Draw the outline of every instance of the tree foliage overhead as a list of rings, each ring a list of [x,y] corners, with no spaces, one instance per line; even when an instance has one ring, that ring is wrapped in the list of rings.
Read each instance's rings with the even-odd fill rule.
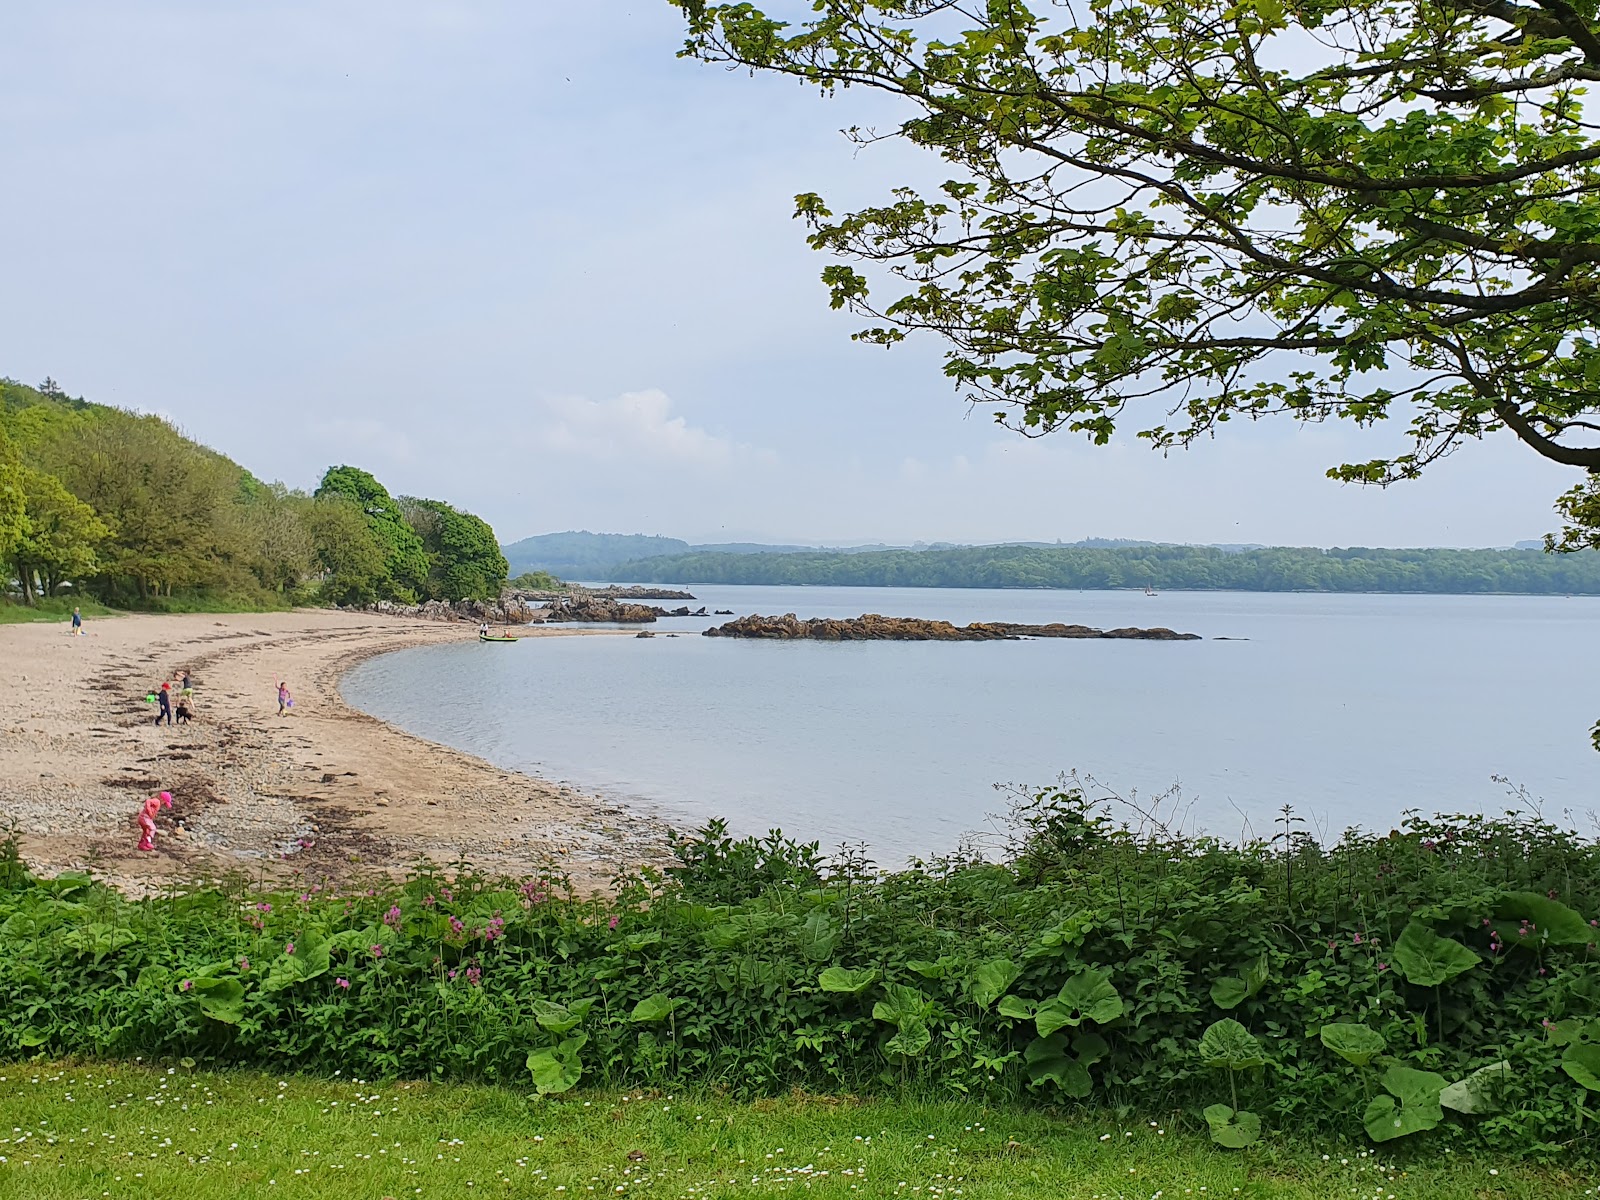
[[[946,372],[971,399],[1002,405],[997,418],[1031,434],[1070,429],[1103,443],[1126,425],[1160,449],[1187,445],[1232,419],[1284,414],[1301,420],[1405,423],[1404,439],[1383,456],[1333,467],[1333,478],[1380,484],[1413,476],[1469,439],[1505,432],[1547,459],[1588,473],[1558,504],[1567,527],[1556,548],[1600,545],[1600,143],[1583,91],[1600,77],[1600,27],[1590,2],[1498,0],[1091,0],[1082,6],[1044,0],[779,0],[772,16],[751,5],[672,0],[688,18],[687,56],[792,75],[825,91],[862,86],[902,97],[912,114],[890,133],[943,157],[954,177],[927,194],[904,188],[883,204],[838,216],[815,194],[796,198],[814,248],[889,270],[900,282],[889,288],[845,262],[824,270],[833,302],[879,322],[857,336],[886,346],[917,330],[947,339]]]

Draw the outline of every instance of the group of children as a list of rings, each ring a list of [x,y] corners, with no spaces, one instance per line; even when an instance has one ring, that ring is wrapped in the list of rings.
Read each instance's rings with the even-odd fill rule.
[[[176,681],[178,697],[176,712],[176,721],[182,723],[187,723],[193,719],[193,691],[190,673],[186,669],[180,672]],[[174,725],[174,711],[172,701],[173,681],[163,681],[158,691],[152,694],[158,705],[158,709],[154,723],[159,726],[164,719],[169,726]]]

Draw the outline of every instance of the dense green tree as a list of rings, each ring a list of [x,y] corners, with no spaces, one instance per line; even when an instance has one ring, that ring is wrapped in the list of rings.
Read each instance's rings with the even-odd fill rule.
[[[4,428],[0,426],[0,559],[9,556],[28,530],[21,464],[14,445],[8,437]]]
[[[10,552],[10,562],[27,603],[37,595],[54,596],[65,582],[77,583],[93,575],[98,569],[97,549],[111,533],[92,507],[69,492],[57,478],[30,466],[19,470],[28,528]]]
[[[774,0],[772,16],[747,3],[672,0],[688,17],[688,56],[793,76],[828,93],[856,86],[893,95],[908,115],[891,128],[851,132],[860,141],[897,137],[944,159],[952,177],[933,190],[898,189],[886,203],[838,216],[815,194],[796,198],[815,248],[868,265],[873,277],[844,262],[823,271],[833,302],[877,322],[858,337],[888,346],[915,330],[947,341],[946,372],[959,388],[1029,434],[1065,428],[1102,443],[1127,424],[1158,449],[1189,445],[1233,419],[1275,415],[1404,428],[1403,441],[1376,458],[1332,467],[1333,478],[1379,484],[1415,476],[1468,439],[1505,433],[1546,459],[1592,474],[1562,502],[1567,549],[1594,544],[1600,502],[1600,138],[1583,94],[1600,76],[1600,22],[1592,3],[1442,0],[1286,4],[1275,0],[1094,0],[1081,7],[1010,0]]]
[[[345,605],[365,605],[377,600],[388,579],[386,553],[363,509],[352,499],[340,492],[332,492],[317,497],[311,503],[307,517],[314,558],[322,576],[321,595],[327,602]]]
[[[455,601],[465,599],[490,600],[498,598],[508,576],[509,568],[491,527],[480,518],[443,502],[402,496],[399,503],[408,521],[421,539],[429,560],[428,593],[431,598]]]
[[[342,495],[354,502],[362,512],[384,554],[384,574],[378,585],[378,598],[413,603],[426,592],[428,581],[428,560],[421,539],[405,518],[398,504],[383,485],[369,472],[349,466],[329,467],[314,495],[319,498],[334,494]]]

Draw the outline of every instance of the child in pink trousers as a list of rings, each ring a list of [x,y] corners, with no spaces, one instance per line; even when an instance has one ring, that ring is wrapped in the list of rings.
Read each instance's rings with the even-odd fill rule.
[[[136,816],[136,821],[141,831],[141,836],[137,849],[141,851],[153,851],[155,847],[155,838],[156,830],[155,817],[163,807],[172,809],[172,798],[169,792],[163,791],[157,796],[148,798],[143,804]]]

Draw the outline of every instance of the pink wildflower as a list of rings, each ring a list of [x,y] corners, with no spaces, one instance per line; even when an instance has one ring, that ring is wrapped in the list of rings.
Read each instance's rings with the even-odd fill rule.
[[[342,989],[348,989],[351,985],[349,980],[339,976],[335,981],[336,985]]]
[[[239,965],[241,970],[247,972],[251,969],[248,957],[242,956],[239,960]]]
[[[423,906],[429,908],[433,907],[436,903],[435,898],[431,893],[425,895],[422,901]]]
[[[284,951],[285,955],[293,955],[295,950],[295,944],[292,940],[286,943]]]
[[[618,926],[619,917],[614,915],[610,917],[608,924],[608,928],[613,930]]]
[[[193,980],[185,979],[180,984],[180,992],[187,992],[193,988]]]
[[[369,950],[373,958],[378,959],[382,957],[383,953],[383,948],[381,944],[374,944],[370,945]]]
[[[469,985],[478,986],[481,982],[482,973],[480,968],[474,966],[466,969],[466,978]]]

